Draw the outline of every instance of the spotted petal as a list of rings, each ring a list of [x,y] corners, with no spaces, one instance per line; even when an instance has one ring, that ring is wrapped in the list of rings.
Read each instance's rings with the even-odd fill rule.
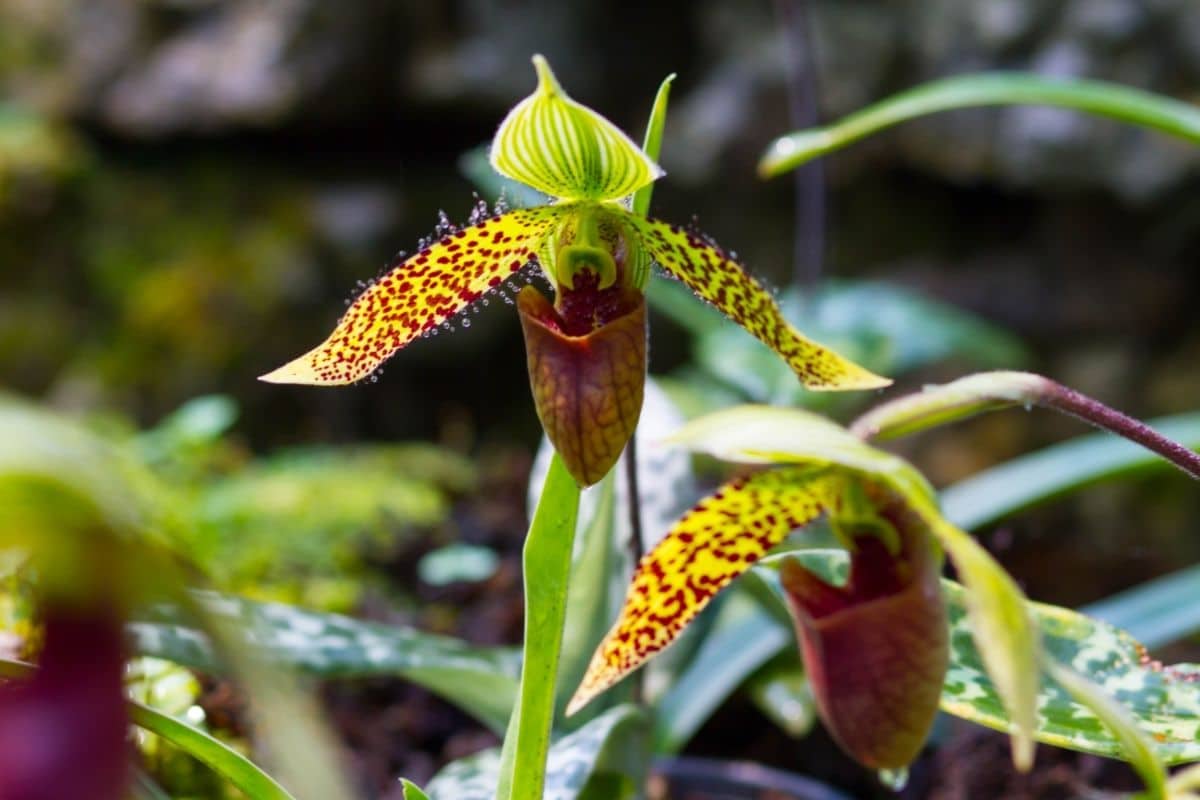
[[[451,234],[401,263],[364,291],[350,306],[330,336],[316,348],[259,379],[269,382],[323,385],[348,384],[364,378],[401,347],[445,321],[526,264],[567,207],[543,206],[509,212]]]
[[[723,250],[693,232],[656,220],[630,216],[629,223],[641,234],[643,246],[662,267],[769,347],[786,361],[807,388],[814,390],[848,390],[877,388],[889,385],[891,380],[874,374],[827,348],[803,336],[783,316],[773,297]]]
[[[695,506],[639,564],[619,618],[597,650],[567,710],[571,714],[673,642],[686,625],[706,606],[713,596],[785,538],[790,531],[813,520],[834,503],[842,482],[840,477],[825,468],[790,467],[763,472],[731,482]]]
[[[533,58],[539,80],[538,89],[514,108],[502,122],[493,141],[490,156],[493,168],[501,174],[557,198],[600,201],[620,199],[661,177],[664,173],[635,143],[610,121],[570,98],[558,83],[545,59],[540,55]]]

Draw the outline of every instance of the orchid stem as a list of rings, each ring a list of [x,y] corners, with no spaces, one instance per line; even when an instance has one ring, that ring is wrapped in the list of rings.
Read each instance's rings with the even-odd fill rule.
[[[626,445],[625,456],[626,492],[630,529],[629,552],[635,569],[641,561],[644,554],[642,525],[636,442],[637,435],[636,429]],[[644,697],[644,671],[638,671],[632,682],[632,702],[641,705]]]
[[[1046,386],[1037,403],[1077,418],[1130,440],[1158,454],[1195,479],[1200,480],[1200,455],[1181,444],[1162,435],[1142,422],[1072,389],[1049,379],[1045,379]]]
[[[524,546],[523,557],[525,607],[525,625],[522,669],[517,701],[510,719],[503,746],[497,800],[542,800],[555,706],[555,694],[566,613],[566,603],[580,492],[579,487],[556,452],[552,459]]]

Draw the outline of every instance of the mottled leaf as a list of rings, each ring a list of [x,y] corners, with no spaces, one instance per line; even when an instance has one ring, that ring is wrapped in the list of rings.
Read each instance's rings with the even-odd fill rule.
[[[629,195],[661,176],[663,172],[634,142],[607,119],[570,98],[559,84],[545,59],[540,55],[533,58],[538,77],[538,86],[535,92],[515,106],[500,125],[491,148],[491,164],[497,172],[556,198],[571,200],[582,199],[597,201],[616,200]]]
[[[217,618],[237,623],[243,637],[271,660],[323,678],[382,676],[397,676],[418,683],[479,718],[496,731],[503,731],[514,700],[520,658],[510,649],[475,647],[454,639],[404,628],[363,622],[343,616],[313,612],[282,604],[262,603],[207,593],[197,594],[207,612]],[[204,671],[221,673],[224,668],[215,655],[210,640],[195,627],[176,621],[168,608],[156,619],[131,623],[127,628],[134,652],[163,658]]]
[[[1153,660],[1139,642],[1122,630],[1069,609],[1027,601],[1028,611],[1042,632],[1042,646],[1046,657],[1071,668],[1119,702],[1153,741],[1157,756],[1170,765],[1200,760],[1200,664],[1161,665]],[[973,636],[966,608],[966,592],[960,584],[945,579],[941,582],[949,613],[951,630],[951,660],[940,705],[946,712],[1003,732],[1012,728],[995,685],[986,672]],[[1038,691],[1035,739],[1046,744],[1112,757],[1123,757],[1122,745],[1094,713],[1053,682],[1044,682]],[[795,550],[769,556],[754,567],[779,592],[775,571],[784,558],[795,558],[830,582],[845,583],[850,559],[843,550]]]
[[[578,730],[559,739],[550,747],[546,768],[546,783],[542,800],[576,800],[580,798],[623,800],[635,797],[640,789],[649,754],[645,746],[645,716],[636,706],[622,705],[606,712]],[[426,791],[431,800],[491,800],[495,797],[500,765],[500,752],[494,749],[450,763],[427,784]]]

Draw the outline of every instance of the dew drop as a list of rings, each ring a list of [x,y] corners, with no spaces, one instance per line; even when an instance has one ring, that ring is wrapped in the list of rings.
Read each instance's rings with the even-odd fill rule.
[[[897,769],[882,769],[877,772],[877,776],[881,783],[887,788],[893,791],[898,792],[904,789],[908,781],[909,776],[909,772],[907,768],[899,768]]]
[[[469,328],[471,325],[471,320],[468,318],[463,318],[461,322],[463,328]]]

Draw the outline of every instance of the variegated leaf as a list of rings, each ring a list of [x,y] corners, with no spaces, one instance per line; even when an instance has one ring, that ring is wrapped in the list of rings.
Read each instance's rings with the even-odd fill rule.
[[[520,655],[510,649],[477,647],[455,639],[399,627],[376,624],[275,603],[262,603],[209,593],[195,593],[209,615],[235,623],[247,641],[273,661],[324,678],[346,677],[399,676],[424,686],[472,714],[498,732],[503,730],[514,702]],[[164,608],[157,618],[130,623],[126,628],[133,653],[160,657],[207,672],[221,672],[223,667],[216,657],[208,637]]]
[[[645,717],[638,707],[626,704],[609,710],[578,730],[559,739],[550,748],[546,766],[546,784],[542,796],[543,800],[574,800],[581,797],[600,797],[627,800],[638,795],[649,754],[644,744]],[[441,770],[426,786],[426,794],[433,800],[492,800],[496,795],[500,765],[500,752],[493,749],[451,763]]]
[[[1163,665],[1153,660],[1142,645],[1121,629],[1062,607],[1030,602],[1026,606],[1041,631],[1046,656],[1084,676],[1119,703],[1153,741],[1156,755],[1170,765],[1200,760],[1200,664]],[[951,658],[940,705],[945,712],[1004,732],[1012,727],[995,685],[988,676],[974,639],[966,609],[966,590],[954,581],[942,580],[951,625]],[[1123,746],[1095,714],[1054,682],[1043,682],[1037,697],[1036,740],[1047,744],[1110,757],[1124,758]],[[754,569],[779,591],[775,570],[784,558],[794,558],[832,583],[845,583],[850,561],[843,550],[794,550],[764,559]]]
[[[605,201],[622,199],[660,177],[664,173],[634,142],[607,119],[570,98],[559,84],[545,59],[539,55],[534,57],[539,83],[534,93],[519,103],[502,122],[493,141],[490,157],[493,168],[501,174],[559,199]]]

